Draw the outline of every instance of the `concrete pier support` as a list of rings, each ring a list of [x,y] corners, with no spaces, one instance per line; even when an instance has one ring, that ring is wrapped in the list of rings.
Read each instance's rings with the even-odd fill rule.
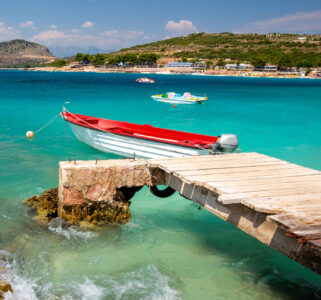
[[[139,187],[150,184],[150,174],[148,170],[146,161],[142,160],[131,160],[127,159],[125,160],[85,161],[59,162],[59,169],[58,206],[58,216],[73,222],[87,221],[91,223],[124,223],[128,222],[131,216],[129,208],[130,203],[126,194],[125,188],[131,188]]]

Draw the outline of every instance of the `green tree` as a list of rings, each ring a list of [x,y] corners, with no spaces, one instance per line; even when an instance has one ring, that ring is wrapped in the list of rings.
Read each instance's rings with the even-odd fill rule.
[[[83,54],[81,53],[77,53],[75,57],[76,60],[80,63],[83,59]]]
[[[151,63],[156,63],[157,59],[158,59],[158,55],[154,53],[141,53],[138,57],[138,63],[142,63],[146,64]]]
[[[224,67],[226,63],[225,62],[223,59],[219,59],[217,63],[216,62],[216,66],[223,67]]]
[[[91,62],[92,60],[92,59],[91,55],[87,54],[83,54],[83,61]]]
[[[67,63],[68,62],[63,59],[59,59],[55,61],[48,65],[55,67],[62,67],[66,65]]]
[[[250,62],[255,68],[260,67],[262,67],[266,65],[266,61],[263,58],[259,57],[252,57],[250,60]]]
[[[209,69],[212,64],[213,66],[213,62],[211,61],[206,61],[206,68]]]
[[[105,61],[105,56],[103,54],[99,54],[99,53],[95,55],[93,59],[93,63],[95,66],[100,65],[104,65]]]

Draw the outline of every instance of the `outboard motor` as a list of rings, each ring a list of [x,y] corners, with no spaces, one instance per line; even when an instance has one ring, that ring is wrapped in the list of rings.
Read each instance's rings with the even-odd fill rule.
[[[230,153],[232,153],[238,146],[238,139],[236,135],[234,134],[222,134],[214,145],[214,150],[221,152]]]

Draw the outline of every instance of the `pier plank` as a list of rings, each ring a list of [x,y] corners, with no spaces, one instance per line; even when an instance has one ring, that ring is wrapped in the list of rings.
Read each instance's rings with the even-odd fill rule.
[[[321,193],[315,193],[311,194],[309,193],[305,193],[307,194],[291,195],[273,197],[269,198],[270,197],[262,198],[253,198],[241,199],[241,203],[246,206],[257,211],[270,214],[274,214],[287,211],[291,209],[298,209],[298,207],[303,206],[314,204],[317,200],[317,204],[321,203]]]
[[[301,188],[293,189],[269,190],[267,191],[250,192],[238,193],[223,194],[219,196],[218,201],[224,204],[231,204],[240,203],[242,199],[248,198],[265,197],[281,196],[286,195],[293,195],[309,193],[320,193],[321,191],[321,187],[299,187]]]
[[[280,183],[289,182],[304,182],[308,184],[312,179],[312,181],[317,180],[321,181],[321,175],[320,173],[316,173],[312,175],[289,176],[278,177],[277,179],[273,178],[268,178],[256,179],[258,178],[236,180],[226,181],[220,181],[210,182],[213,187],[238,186],[252,186],[258,184],[264,184],[275,183],[276,181]]]

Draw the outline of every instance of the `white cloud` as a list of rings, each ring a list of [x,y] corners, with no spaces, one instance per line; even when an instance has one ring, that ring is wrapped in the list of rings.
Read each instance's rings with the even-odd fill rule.
[[[20,37],[20,32],[16,30],[12,27],[10,26],[6,26],[5,23],[1,22],[0,23],[0,41],[3,41],[18,38]]]
[[[262,33],[275,32],[298,33],[312,33],[321,31],[321,10],[315,10],[317,11],[305,12],[300,12],[293,14],[286,15],[281,17],[258,21],[248,24],[236,30],[238,32],[251,32]]]
[[[57,29],[57,25],[52,24],[51,26],[50,24],[50,28],[53,29]]]
[[[36,29],[36,27],[35,27],[33,22],[31,21],[27,21],[24,23],[19,23],[19,26],[23,28],[29,28]]]
[[[68,41],[71,37],[72,39],[72,35],[69,35],[62,31],[52,30],[47,30],[49,31],[40,32],[39,34],[35,35],[31,38],[31,40],[42,43],[46,43],[50,45],[58,41],[64,41],[62,40]]]
[[[94,23],[90,21],[87,21],[80,26],[84,28],[89,28],[94,26]]]
[[[131,40],[136,39],[142,37],[144,37],[144,32],[132,30],[119,31],[117,30],[109,30],[111,31],[107,31],[100,34],[103,36],[105,36],[107,37],[120,39],[127,40]]]
[[[196,26],[193,25],[192,21],[186,20],[180,20],[179,22],[175,22],[171,20],[165,25],[165,29],[169,31],[174,34],[178,34],[182,35],[196,32],[198,31]]]
[[[48,46],[60,46],[65,47],[74,46],[86,48],[86,47],[93,46],[103,49],[113,49],[131,46],[150,39],[150,37],[144,34],[144,32],[132,30],[126,30],[122,31],[116,30],[111,30],[99,33],[95,35],[85,34],[82,30],[76,29],[71,29],[67,31],[51,30],[41,32],[38,34],[33,36],[31,39],[33,41],[44,44]]]

